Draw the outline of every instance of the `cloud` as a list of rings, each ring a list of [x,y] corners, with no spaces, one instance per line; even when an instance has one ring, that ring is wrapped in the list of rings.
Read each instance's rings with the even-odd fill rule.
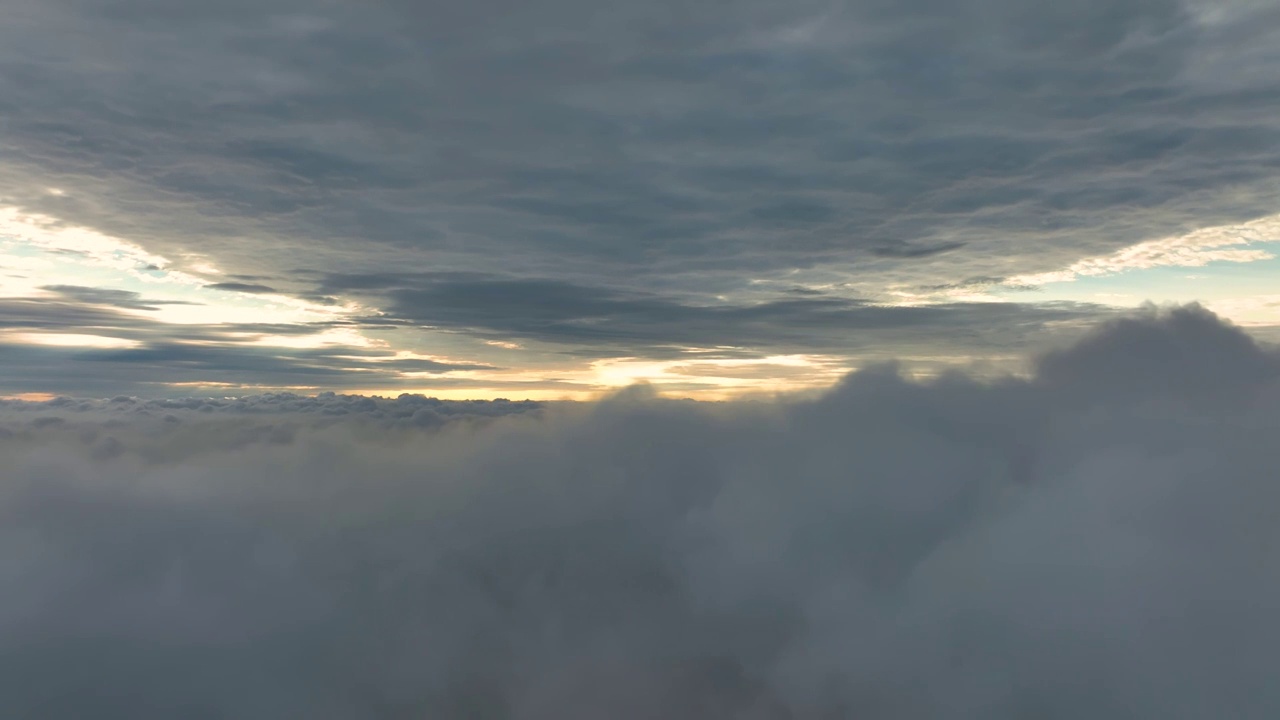
[[[994,354],[1013,356],[1021,347],[1065,341],[1114,309],[1085,303],[987,304],[940,303],[922,307],[891,307],[810,291],[760,303],[677,301],[655,293],[481,274],[421,273],[332,274],[316,280],[320,291],[355,293],[384,308],[375,314],[350,313],[331,319],[289,322],[221,322],[215,306],[205,322],[163,322],[153,312],[177,301],[155,300],[135,292],[87,286],[52,285],[42,288],[56,297],[0,297],[0,359],[6,364],[0,394],[42,393],[99,396],[129,393],[143,396],[278,390],[430,391],[521,397],[591,393],[640,379],[711,398],[762,387],[765,380],[751,366],[774,363],[778,357],[810,358],[799,365],[775,369],[779,390],[830,384],[834,371],[895,355],[923,359],[919,370]],[[424,327],[438,335],[418,350],[405,350],[381,338],[396,330],[421,331]],[[438,350],[441,335],[461,335],[484,342],[480,349]],[[516,339],[552,355],[551,363],[529,367],[524,347]]]
[[[1158,323],[1151,322],[1153,310],[1148,309],[1144,315],[1114,320],[1067,349],[1047,354],[1039,360],[1038,377],[1043,384],[1066,388],[1078,385],[1091,385],[1113,399],[1165,394],[1183,398],[1219,398],[1241,389],[1261,387],[1275,378],[1277,367],[1275,354],[1259,352],[1251,338],[1233,326],[1226,325],[1210,312],[1192,306],[1171,312]]]
[[[827,355],[853,366],[883,354],[969,357],[1025,353],[1065,326],[1107,315],[1107,308],[1047,304],[1028,292],[1013,302],[970,307],[1010,288],[1146,268],[1260,260],[1268,253],[1231,234],[1275,214],[1280,138],[1276,48],[1280,14],[1252,0],[1088,0],[1069,13],[1010,0],[861,2],[731,0],[695,8],[669,0],[642,4],[565,0],[456,9],[392,0],[309,3],[293,0],[161,8],[152,0],[116,0],[108,9],[78,0],[13,0],[0,36],[0,110],[5,118],[5,162],[0,170],[0,233],[17,238],[5,251],[71,251],[84,255],[75,271],[57,279],[27,268],[42,284],[90,287],[90,268],[125,273],[124,293],[162,279],[205,308],[161,307],[157,315],[212,322],[233,303],[239,319],[253,319],[257,303],[275,303],[280,316],[319,320],[364,315],[345,328],[405,351],[528,370],[548,378],[584,374],[596,358],[676,359],[683,348],[725,345],[760,358],[783,354]],[[319,374],[300,370],[268,381],[310,385]],[[53,392],[92,392],[76,376]],[[372,388],[357,372],[336,388]]]
[[[279,291],[269,286],[255,283],[235,282],[222,282],[206,285],[205,287],[212,289],[255,294],[271,294]]]
[[[876,257],[899,258],[913,258],[926,257],[945,253],[962,248],[967,243],[961,242],[952,242],[929,247],[896,246],[875,248],[871,251]]]
[[[889,347],[902,353],[937,342],[937,334],[946,334],[952,351],[966,348],[965,333],[981,333],[984,344],[1019,345],[1027,340],[1025,335],[1055,323],[1094,320],[1111,312],[1105,307],[1078,302],[1032,306],[1009,303],[967,304],[937,304],[926,307],[898,307],[818,293],[753,303],[669,299],[660,294],[546,280],[528,280],[473,274],[334,274],[323,280],[322,291],[354,290],[375,298],[384,311],[374,322],[421,325],[460,330],[494,339],[527,339],[599,352],[612,348],[657,357],[670,348],[737,346],[755,349],[820,349],[829,351]]]
[[[1033,377],[979,382],[958,373],[916,384],[886,365],[856,373],[821,398],[704,404],[661,399],[638,387],[596,404],[567,404],[426,428],[374,416],[443,407],[437,400],[277,395],[225,401],[59,400],[0,407],[0,547],[0,668],[11,713],[54,720],[92,715],[362,718],[413,716],[444,718],[961,718],[1193,716],[1273,717],[1280,709],[1271,675],[1280,585],[1271,569],[1280,526],[1275,521],[1280,358],[1196,307],[1141,313],[1042,359]],[[476,415],[502,405],[476,403]]]
[[[144,299],[139,292],[106,288],[71,285],[45,285],[42,289],[56,294],[68,300],[89,305],[103,305],[134,310],[155,310],[160,305],[185,304],[198,304],[189,301]]]
[[[496,369],[490,365],[398,356],[393,351],[336,346],[312,348],[218,341],[212,337],[201,340],[173,341],[154,339],[148,342],[90,342],[99,336],[67,335],[68,341],[53,345],[31,344],[40,337],[27,334],[14,338],[20,342],[0,343],[0,354],[7,372],[2,386],[10,393],[68,392],[99,397],[123,391],[146,396],[184,395],[202,387],[207,392],[282,388],[319,389],[357,384],[370,389],[382,388],[397,391],[407,387],[455,387],[466,382],[447,378],[452,372]],[[71,342],[80,337],[90,338],[82,342]]]
[[[314,430],[344,423],[347,428],[360,425],[383,429],[432,426],[460,420],[478,420],[537,412],[547,405],[530,400],[454,401],[407,393],[391,397],[340,394],[328,391],[311,396],[286,392],[226,398],[184,397],[146,399],[122,394],[108,399],[91,399],[62,396],[42,401],[0,399],[0,411],[11,435],[35,427],[56,426],[68,433],[68,437],[96,440],[104,430],[125,428],[173,430],[179,424],[195,425],[188,432],[218,431],[239,439],[255,440],[258,436],[279,437],[286,433],[292,443],[292,434],[299,426]],[[152,435],[152,451],[161,452],[161,445],[173,438]],[[212,440],[202,451],[225,449]]]
[[[579,0],[457,10],[397,1],[308,4],[292,0],[159,10],[151,0],[120,0],[109,11],[75,0],[17,0],[0,36],[0,89],[6,120],[5,204],[136,242],[180,268],[210,261],[230,274],[269,275],[282,293],[305,292],[308,278],[297,270],[390,272],[408,267],[488,273],[517,269],[521,279],[649,290],[669,300],[728,291],[760,303],[775,300],[750,280],[787,278],[795,271],[849,283],[854,297],[878,297],[892,284],[933,285],[970,277],[1035,275],[1191,229],[1244,222],[1274,212],[1277,114],[1275,41],[1280,19],[1266,3],[1147,0],[1075,3],[1072,13],[1007,0],[832,3],[739,0],[691,9],[681,2],[605,3],[588,12]],[[80,42],[101,34],[117,43]]]
[[[0,358],[5,370],[0,391],[8,394],[43,393],[109,396],[123,392],[147,396],[189,394],[195,389],[298,388],[321,389],[357,386],[369,389],[457,385],[444,376],[455,372],[497,369],[492,364],[396,351],[382,346],[353,344],[347,334],[357,326],[349,322],[179,324],[160,322],[132,310],[152,311],[165,302],[142,298],[138,293],[76,286],[48,286],[60,298],[0,298]]]
[[[1107,256],[1083,258],[1064,269],[1044,273],[1012,277],[1002,281],[1011,286],[1036,286],[1049,283],[1074,281],[1079,278],[1111,275],[1130,270],[1164,267],[1201,267],[1214,262],[1230,262],[1245,263],[1271,259],[1273,255],[1266,250],[1247,248],[1250,243],[1280,240],[1280,216],[1272,215],[1238,225],[1204,228],[1185,235],[1146,241],[1118,251]]]

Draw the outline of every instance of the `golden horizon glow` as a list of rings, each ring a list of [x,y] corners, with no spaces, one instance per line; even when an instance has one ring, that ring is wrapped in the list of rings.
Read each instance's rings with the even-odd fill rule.
[[[0,336],[1,340],[25,344],[59,347],[78,347],[112,349],[124,349],[140,347],[141,343],[128,339],[88,333],[65,333],[31,332],[9,332]]]
[[[479,338],[421,328],[390,334],[342,323],[383,312],[346,297],[325,305],[284,293],[259,293],[210,286],[223,272],[206,256],[182,252],[177,265],[129,241],[17,208],[0,205],[0,247],[9,276],[0,291],[3,297],[75,302],[153,323],[163,337],[163,326],[206,326],[217,340],[178,342],[195,347],[273,351],[321,350],[332,368],[348,374],[331,386],[293,385],[271,386],[247,382],[137,383],[173,389],[202,388],[208,391],[338,391],[376,395],[410,393],[449,399],[591,400],[642,382],[659,394],[705,400],[821,390],[872,358],[806,353],[781,353],[759,357],[722,357],[752,351],[736,346],[680,347],[678,358],[654,359],[637,356],[577,361],[529,349],[517,339]],[[920,306],[941,303],[1011,302],[1003,293],[1020,284],[1043,284],[1038,300],[1067,300],[1134,308],[1148,296],[1165,302],[1184,297],[1189,288],[1235,288],[1222,282],[1222,268],[1186,276],[1195,285],[1155,286],[1160,268],[1193,267],[1226,262],[1229,269],[1274,258],[1274,249],[1248,246],[1280,239],[1280,214],[1241,224],[1207,228],[1183,235],[1138,243],[1107,255],[1082,259],[1056,271],[1014,276],[992,286],[944,288],[929,292],[902,285],[881,287],[877,306]],[[1205,306],[1246,327],[1280,326],[1280,295],[1268,294],[1255,280],[1253,285],[1205,299]],[[114,336],[112,328],[101,326],[78,332],[10,331],[0,335],[4,342],[66,348],[125,349],[144,346],[144,341]],[[1018,373],[1006,357],[910,356],[887,352],[874,355],[903,360],[903,374],[920,380],[937,375],[941,368],[988,361]],[[78,297],[54,285],[112,290],[122,294]],[[441,369],[414,369],[397,361],[440,363]],[[273,331],[272,325],[292,326],[288,332]],[[804,286],[803,273],[795,272],[795,282]],[[1252,273],[1266,273],[1266,262]]]

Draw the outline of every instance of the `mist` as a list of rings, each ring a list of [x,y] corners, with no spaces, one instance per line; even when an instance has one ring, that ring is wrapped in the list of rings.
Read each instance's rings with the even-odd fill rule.
[[[1078,343],[1037,358],[1029,377],[981,378],[957,372],[916,382],[890,364],[859,370],[819,397],[695,404],[636,387],[595,403],[450,403],[412,396],[395,399],[278,395],[232,400],[151,401],[134,398],[5,403],[0,409],[0,691],[6,716],[37,718],[369,718],[654,719],[1280,717],[1280,622],[1280,357],[1197,305],[1138,314],[1103,325]]]

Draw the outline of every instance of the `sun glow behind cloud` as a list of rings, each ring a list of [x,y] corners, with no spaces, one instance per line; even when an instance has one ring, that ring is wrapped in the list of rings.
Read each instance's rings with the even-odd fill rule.
[[[11,206],[0,206],[0,237],[7,237],[48,252],[76,255],[91,260],[94,265],[130,272],[146,268],[158,270],[169,265],[169,261],[138,246],[91,229],[67,224],[52,216],[30,212]],[[172,269],[162,276],[166,281],[196,284],[202,282],[194,276]]]
[[[61,347],[102,348],[106,349],[133,348],[141,345],[136,341],[122,338],[84,333],[15,332],[17,333],[0,333],[0,342],[4,342]]]
[[[387,393],[386,384],[363,389],[358,378],[376,375],[401,378],[395,391],[424,392],[452,398],[517,396],[544,399],[582,399],[641,381],[660,391],[703,399],[723,399],[749,393],[803,390],[826,386],[860,363],[848,357],[808,353],[779,353],[735,358],[736,348],[684,348],[681,358],[654,359],[638,356],[526,366],[524,343],[492,338],[479,340],[484,354],[501,353],[502,363],[484,361],[464,370],[451,367],[476,360],[443,357],[429,350],[405,350],[405,334],[372,336],[358,327],[330,325],[363,312],[377,315],[380,310],[341,300],[325,305],[283,293],[260,293],[211,286],[220,271],[195,254],[174,263],[125,240],[85,228],[70,226],[43,215],[0,206],[0,263],[5,271],[0,297],[55,298],[48,286],[72,285],[137,293],[139,307],[114,308],[120,313],[175,326],[269,325],[294,326],[315,325],[315,329],[297,333],[232,332],[223,346],[300,351],[347,348],[390,352],[376,358],[352,356],[362,362],[347,369],[351,382],[341,382],[338,389]],[[1105,256],[1082,259],[1061,270],[1009,277],[999,284],[921,291],[902,286],[884,288],[885,305],[915,307],[941,303],[983,303],[1025,300],[1025,288],[1036,287],[1035,300],[1072,300],[1129,308],[1149,299],[1172,302],[1199,299],[1226,317],[1251,326],[1280,325],[1280,302],[1257,286],[1222,279],[1250,265],[1263,266],[1276,257],[1268,242],[1280,238],[1279,214],[1240,225],[1206,228],[1186,235],[1144,242]],[[97,332],[31,332],[5,334],[6,342],[53,347],[111,349],[137,348],[138,341]],[[948,358],[933,357],[911,372],[933,373],[930,368],[969,363],[979,358],[961,355]],[[395,361],[441,362],[442,369],[395,369]],[[212,381],[187,383],[198,387],[260,387],[251,381],[241,384]],[[1168,274],[1186,266],[1199,268],[1195,276]],[[293,390],[320,390],[331,385],[294,385]],[[428,335],[417,329],[415,345]],[[794,278],[803,286],[805,272]]]
[[[0,297],[32,297],[49,296],[44,286],[71,284],[137,292],[158,303],[148,310],[121,309],[162,322],[179,324],[256,323],[303,323],[339,319],[357,310],[356,305],[325,305],[286,295],[266,296],[207,287],[212,280],[204,276],[221,274],[217,268],[198,255],[186,255],[178,264],[127,241],[87,228],[66,224],[50,216],[0,205],[0,267],[7,271],[0,286]]]
[[[721,395],[750,390],[804,389],[828,384],[851,369],[844,359],[837,357],[797,354],[793,355],[777,355],[760,358],[701,358],[697,357],[660,361],[631,358],[601,360],[591,363],[591,371],[595,382],[604,388],[617,388],[643,381],[658,387],[669,385],[701,391],[705,395]]]

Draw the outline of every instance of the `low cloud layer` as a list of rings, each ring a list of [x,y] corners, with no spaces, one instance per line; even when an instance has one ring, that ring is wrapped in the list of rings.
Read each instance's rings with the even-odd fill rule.
[[[1033,378],[980,382],[955,374],[923,385],[902,379],[890,365],[858,372],[821,398],[711,404],[664,400],[636,388],[596,404],[516,405],[280,395],[235,401],[60,401],[4,404],[0,420],[0,696],[15,717],[97,717],[650,719],[1277,717],[1276,671],[1280,469],[1280,357],[1195,306],[1121,320],[1040,361]],[[421,409],[458,418],[411,422]]]

